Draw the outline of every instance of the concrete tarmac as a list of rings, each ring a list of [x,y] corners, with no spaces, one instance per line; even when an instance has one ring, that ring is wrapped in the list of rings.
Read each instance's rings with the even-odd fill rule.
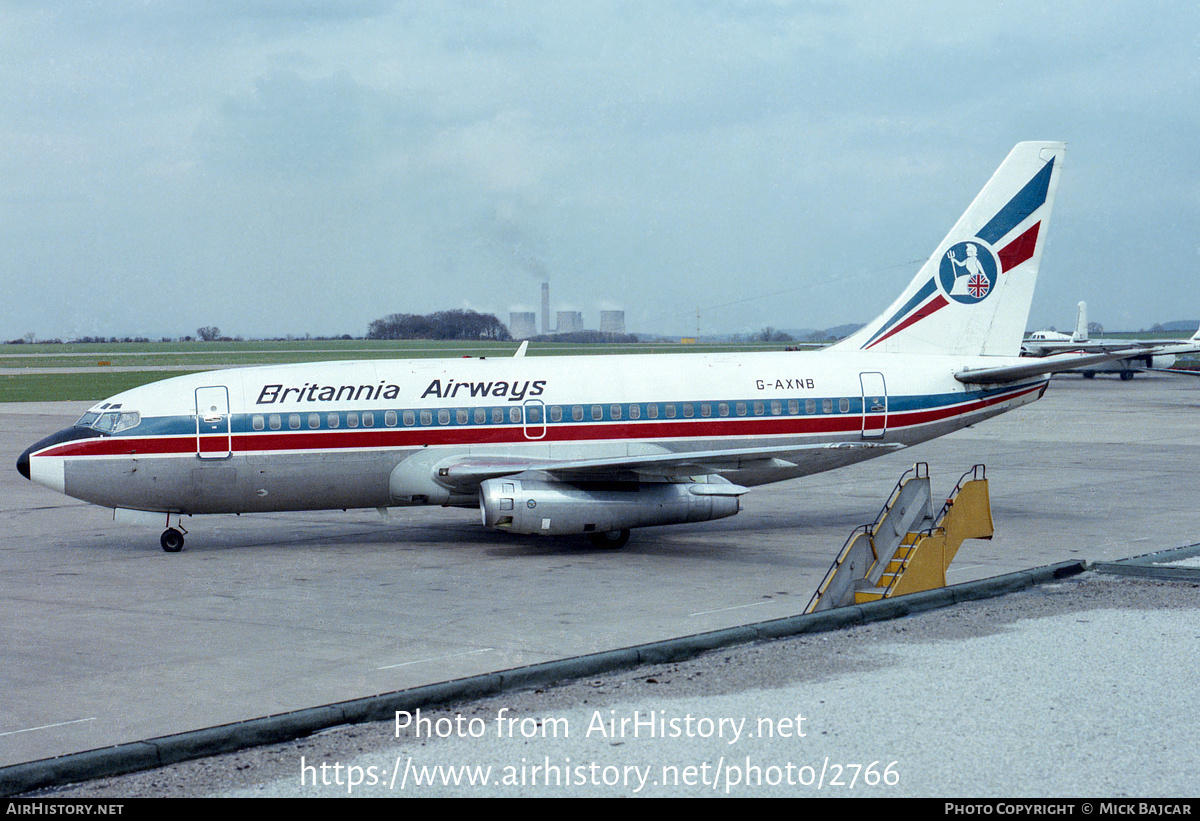
[[[1084,802],[1057,803],[1055,799],[1100,798],[1090,809],[1101,815],[1195,814],[1200,804],[1200,725],[1192,719],[1200,608],[1196,584],[1086,573],[1014,593],[831,632],[718,649],[685,662],[661,663],[414,712],[393,720],[334,728],[308,737],[41,793],[58,800],[163,797],[930,797],[949,799],[1004,799],[972,814],[1031,815],[1045,808],[1018,810],[1023,799],[1050,799],[1046,814],[1088,815]]]
[[[572,540],[517,539],[484,531],[470,511],[404,510],[384,520],[374,511],[192,518],[186,552],[169,556],[157,548],[157,532],[113,523],[104,512],[30,484],[12,470],[0,471],[3,498],[0,570],[4,574],[5,668],[0,675],[7,696],[0,710],[0,764],[9,764],[411,687],[415,685],[799,613],[852,528],[873,518],[898,477],[914,461],[928,461],[936,493],[946,491],[974,463],[987,464],[997,536],[990,542],[966,542],[951,572],[951,582],[972,580],[1070,559],[1106,560],[1196,543],[1199,520],[1191,485],[1200,439],[1195,420],[1200,394],[1195,381],[1146,375],[1135,380],[1057,378],[1042,401],[966,431],[858,466],[752,491],[741,514],[720,522],[638,531],[625,551],[603,554]],[[27,444],[73,421],[80,405],[1,405],[0,451],[14,459]]]

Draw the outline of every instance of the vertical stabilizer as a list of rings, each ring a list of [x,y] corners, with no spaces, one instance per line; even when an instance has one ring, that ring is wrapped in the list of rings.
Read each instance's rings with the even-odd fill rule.
[[[1078,310],[1077,321],[1074,333],[1071,338],[1073,342],[1083,342],[1089,340],[1087,309],[1087,303],[1083,301],[1078,303]]]
[[[883,314],[832,348],[898,353],[1019,356],[1046,234],[1046,229],[1061,167],[1064,145],[1056,142],[1024,142],[1017,145],[902,294]]]

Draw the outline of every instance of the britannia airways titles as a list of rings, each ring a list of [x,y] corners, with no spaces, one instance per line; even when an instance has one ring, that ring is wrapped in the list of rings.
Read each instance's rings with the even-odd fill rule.
[[[382,381],[377,385],[345,385],[337,386],[306,382],[300,387],[272,384],[263,386],[256,401],[255,405],[280,404],[290,401],[325,402],[395,399],[401,395],[401,386]],[[512,402],[518,402],[528,397],[542,396],[547,380],[468,382],[434,379],[421,395],[422,400],[431,396],[441,399],[459,397],[483,397],[502,398]]]
[[[377,385],[370,384],[337,386],[306,382],[299,387],[271,384],[263,386],[256,401],[256,405],[282,404],[289,401],[302,402],[325,402],[389,400],[398,398],[402,391],[401,386],[381,380]],[[421,400],[431,397],[440,399],[463,398],[501,398],[514,402],[543,395],[548,380],[486,381],[457,381],[453,379],[433,379],[420,395]],[[755,387],[759,390],[811,390],[816,386],[812,378],[755,379]]]

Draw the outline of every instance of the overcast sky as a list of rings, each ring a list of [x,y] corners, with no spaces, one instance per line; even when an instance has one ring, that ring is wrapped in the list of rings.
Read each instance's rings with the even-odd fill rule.
[[[507,318],[512,310],[539,310],[540,282],[550,282],[552,310],[579,310],[594,329],[601,310],[625,310],[628,329],[686,334],[707,333],[863,323],[887,307],[1018,140],[1063,140],[1069,145],[1030,324],[1072,328],[1078,300],[1106,329],[1135,329],[1200,315],[1200,4],[1190,2],[1003,2],[670,2],[388,2],[384,0],[0,2],[0,259],[5,287],[0,336],[181,335],[212,324],[231,335],[363,334],[378,316],[465,307]]]

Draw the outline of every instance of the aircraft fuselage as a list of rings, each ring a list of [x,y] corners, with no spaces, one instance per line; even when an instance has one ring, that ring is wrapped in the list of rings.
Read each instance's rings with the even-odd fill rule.
[[[178,377],[127,391],[91,408],[76,427],[39,441],[22,457],[32,479],[74,497],[106,507],[187,514],[381,507],[411,504],[478,505],[478,485],[439,481],[438,464],[462,457],[512,458],[525,470],[530,461],[599,460],[732,449],[789,451],[799,446],[864,443],[881,447],[816,448],[788,461],[751,455],[719,472],[727,480],[747,487],[835,468],[931,439],[1036,399],[1048,382],[1042,377],[997,387],[965,385],[953,379],[962,357],[914,357],[828,352],[752,353],[362,361],[230,369]],[[679,469],[662,469],[664,477],[677,478]]]

